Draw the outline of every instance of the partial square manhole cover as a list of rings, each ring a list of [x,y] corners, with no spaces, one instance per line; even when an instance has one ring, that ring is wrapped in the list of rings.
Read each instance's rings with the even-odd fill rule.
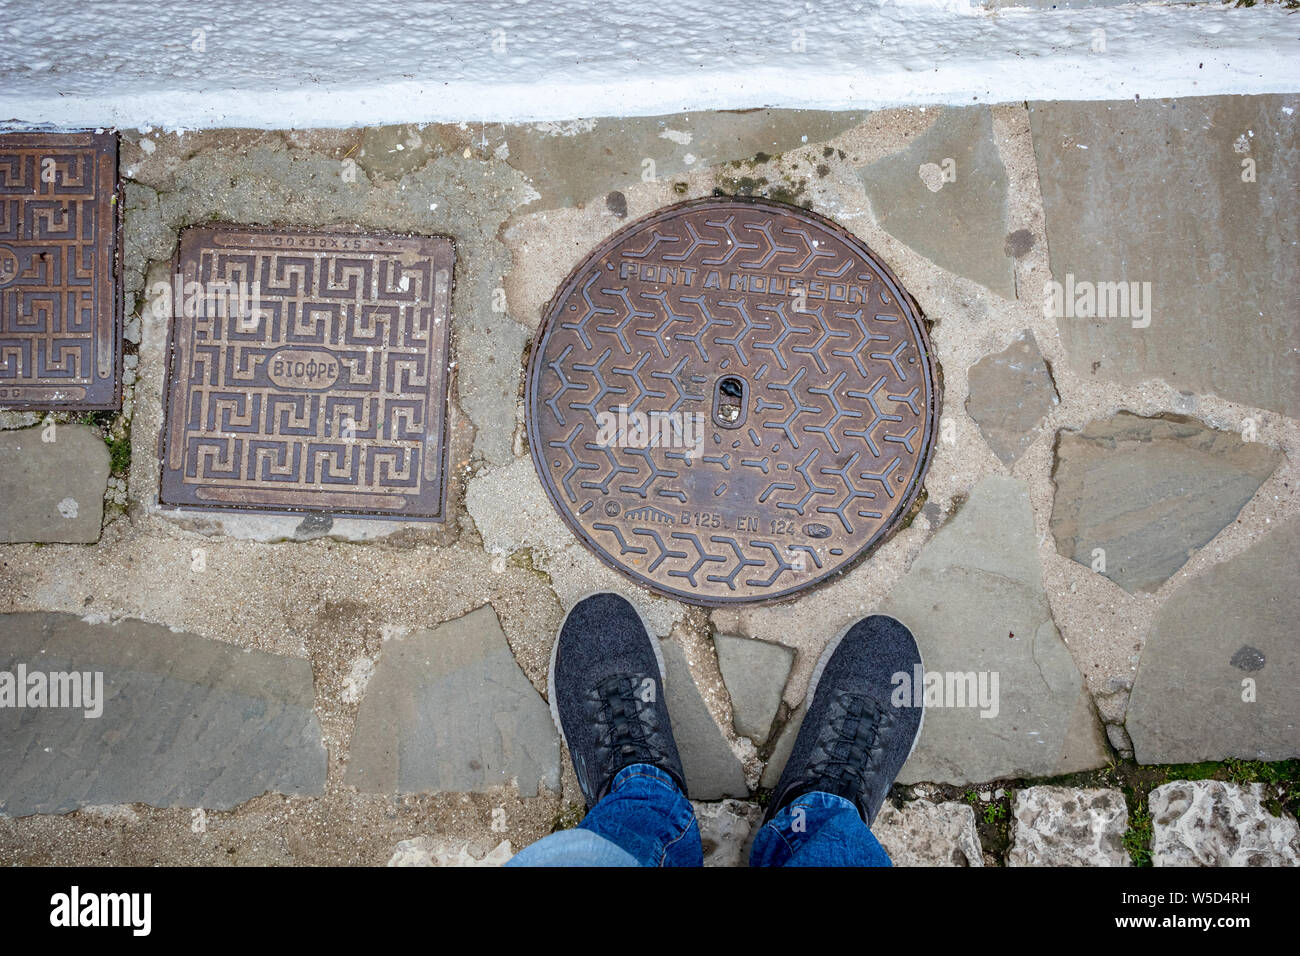
[[[117,189],[117,136],[110,133],[11,133],[0,135],[0,407],[15,409],[107,409],[120,407],[121,305],[117,290],[119,239]]]
[[[614,234],[572,272],[547,308],[528,366],[528,427],[533,460],[551,501],[576,535],[603,561],[657,591],[696,604],[712,605],[783,598],[845,569],[889,536],[917,497],[933,448],[939,392],[924,325],[910,297],[885,265],[860,240],[828,220],[807,211],[771,202],[709,199],[670,206]]]
[[[162,450],[161,502],[168,505],[286,513],[305,511],[350,516],[438,520],[444,519],[448,350],[454,251],[451,239],[213,226],[190,228],[182,235],[171,293],[171,349]]]

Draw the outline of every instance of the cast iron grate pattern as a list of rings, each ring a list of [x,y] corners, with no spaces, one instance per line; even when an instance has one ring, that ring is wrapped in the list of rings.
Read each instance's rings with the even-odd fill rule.
[[[116,409],[121,403],[121,305],[116,287],[118,267],[117,137],[110,133],[17,133],[0,135],[0,407],[19,409]]]
[[[620,231],[591,254],[566,280],[547,309],[528,369],[528,429],[534,463],[553,504],[575,533],[605,562],[659,592],[693,603],[710,605],[782,598],[845,569],[886,537],[915,500],[928,464],[938,410],[938,391],[924,326],[906,292],[860,240],[819,215],[767,201],[703,200],[671,206]]]
[[[317,233],[220,226],[190,228],[182,236],[171,300],[172,348],[162,453],[161,502],[191,507],[443,520],[445,499],[447,361],[454,251],[450,239],[347,233]]]

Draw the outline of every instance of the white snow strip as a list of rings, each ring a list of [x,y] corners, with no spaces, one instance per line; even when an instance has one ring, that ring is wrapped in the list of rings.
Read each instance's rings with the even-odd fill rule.
[[[972,9],[966,0],[876,0],[812,4],[777,0],[665,0],[652,6],[571,0],[354,0],[339,6],[304,0],[200,4],[185,0],[87,0],[57,7],[20,0],[0,0],[0,121],[73,127],[342,127],[409,122],[515,122],[767,106],[818,109],[869,109],[910,105],[1006,102],[1030,99],[1120,99],[1300,91],[1300,17],[1275,4],[1239,9],[1219,4],[1102,6],[1053,11]]]

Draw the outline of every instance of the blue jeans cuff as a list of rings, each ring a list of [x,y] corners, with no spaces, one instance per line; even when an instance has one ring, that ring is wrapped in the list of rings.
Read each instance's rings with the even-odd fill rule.
[[[681,796],[681,791],[676,782],[670,774],[658,767],[648,764],[632,764],[619,771],[614,777],[609,790],[610,794],[617,792],[635,781],[646,781],[665,786],[671,793]]]
[[[750,866],[893,866],[888,855],[864,822],[855,803],[839,795],[816,791],[798,796],[761,829],[752,846]]]

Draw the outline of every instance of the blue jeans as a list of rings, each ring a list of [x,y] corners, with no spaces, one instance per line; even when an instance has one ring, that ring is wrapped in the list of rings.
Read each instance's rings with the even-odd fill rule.
[[[648,764],[635,764],[618,772],[607,795],[592,808],[578,828],[553,834],[521,850],[507,866],[702,866],[701,836],[692,806],[667,773]],[[797,798],[761,829],[754,839],[749,866],[892,866],[889,857],[862,820],[853,802],[829,793],[813,792]]]

